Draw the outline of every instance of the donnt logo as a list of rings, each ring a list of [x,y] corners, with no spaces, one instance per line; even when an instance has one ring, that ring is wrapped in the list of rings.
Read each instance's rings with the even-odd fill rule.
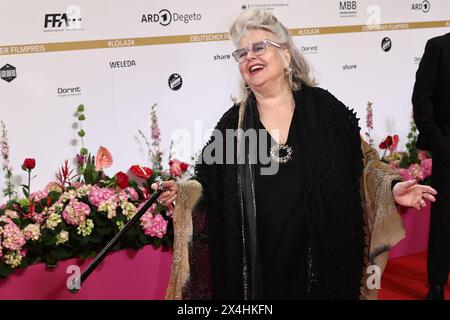
[[[51,13],[45,14],[44,25],[44,31],[55,31],[76,30],[82,30],[81,20],[82,21],[80,6],[72,5],[67,8],[65,13]]]
[[[65,88],[61,87],[57,88],[57,93],[58,97],[63,97],[78,96],[82,95],[82,90],[80,86],[75,86],[77,87],[71,87]]]
[[[6,80],[4,81],[10,82],[16,78],[17,76],[16,68],[13,66],[9,64],[5,64],[0,70],[0,75],[1,79]]]
[[[427,0],[425,0],[421,2],[423,3],[413,3],[411,6],[411,10],[416,11],[422,11],[423,13],[427,13],[430,11],[431,5],[429,1]]]
[[[163,26],[167,26],[173,22],[182,22],[186,24],[194,21],[198,21],[202,18],[201,14],[195,13],[186,14],[174,13],[166,9],[163,9],[156,13],[143,14],[141,18],[141,23],[158,23]]]
[[[317,45],[313,46],[301,46],[300,49],[301,53],[304,54],[315,54],[319,52],[319,49]]]
[[[340,1],[339,4],[340,17],[357,17],[357,1]]]

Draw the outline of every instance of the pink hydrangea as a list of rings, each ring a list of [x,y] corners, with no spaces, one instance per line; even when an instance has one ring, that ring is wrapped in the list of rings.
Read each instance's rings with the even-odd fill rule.
[[[80,202],[75,199],[74,199],[69,202],[69,203],[64,210],[62,214],[66,222],[72,225],[79,225],[86,221],[86,217],[90,214],[90,209],[88,205],[82,202]]]
[[[40,201],[40,200],[44,199],[48,196],[47,191],[46,193],[44,189],[44,191],[40,191],[34,192],[30,194],[30,199],[32,199],[36,202]]]
[[[163,238],[167,231],[167,226],[168,222],[159,213],[154,216],[151,213],[147,212],[147,213],[143,215],[140,219],[142,228],[143,228],[145,236],[146,235],[152,236],[154,237]]]
[[[428,154],[427,152],[422,150],[422,152],[421,150],[418,154],[419,161],[420,159],[421,161],[426,159],[428,158]]]
[[[49,182],[45,188],[44,188],[43,192],[48,193],[53,191],[62,192],[62,189],[60,185],[56,182]]]
[[[421,166],[418,164],[412,164],[408,169],[408,170],[413,178],[418,180],[420,181],[424,179],[424,175]]]
[[[401,175],[404,181],[412,180],[413,178],[410,171],[407,169],[401,168],[399,169],[398,170],[399,174]]]
[[[133,201],[137,201],[139,198],[138,194],[135,189],[131,187],[128,187],[123,190],[120,191],[119,196],[119,200],[124,201],[130,199]]]
[[[431,175],[432,171],[432,160],[433,159],[429,158],[421,161],[421,166],[424,178],[424,179]]]
[[[171,218],[173,217],[174,207],[171,206],[167,208],[166,213],[167,217]]]
[[[89,202],[98,207],[101,203],[108,200],[112,198],[114,199],[116,198],[116,194],[114,190],[109,188],[101,188],[97,186],[93,186],[90,194],[89,195]]]
[[[146,214],[148,213],[152,214],[153,212],[156,208],[156,203],[152,204],[148,210],[147,209]],[[145,202],[142,202],[138,205],[137,210],[138,211],[144,206]]]
[[[22,247],[26,242],[25,238],[19,227],[15,224],[11,222],[10,222],[3,227],[3,237],[2,246],[7,249],[15,251],[16,250],[20,250]]]
[[[32,220],[37,223],[42,224],[42,223],[44,220],[44,215],[39,213],[32,215]]]

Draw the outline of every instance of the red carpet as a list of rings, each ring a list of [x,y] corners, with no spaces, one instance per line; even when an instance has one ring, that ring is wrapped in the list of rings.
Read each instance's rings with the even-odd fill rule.
[[[381,289],[379,295],[379,300],[422,300],[425,296],[428,290],[427,285],[427,252],[424,252],[412,255],[389,260],[382,278]],[[445,292],[446,300],[450,300],[450,286],[447,286]]]

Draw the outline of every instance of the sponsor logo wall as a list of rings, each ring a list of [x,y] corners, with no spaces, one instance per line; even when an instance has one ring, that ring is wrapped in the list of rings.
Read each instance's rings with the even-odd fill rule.
[[[111,175],[134,164],[148,164],[147,147],[139,138],[138,129],[150,136],[150,107],[156,103],[165,156],[172,139],[175,156],[187,162],[201,148],[210,131],[239,94],[239,70],[230,53],[235,49],[228,36],[228,29],[235,16],[244,8],[260,8],[274,13],[290,30],[299,49],[311,66],[315,79],[348,106],[356,110],[360,119],[360,126],[364,132],[367,101],[373,102],[374,128],[373,137],[377,143],[388,134],[400,134],[402,147],[406,141],[412,109],[410,101],[415,74],[427,39],[450,32],[450,2],[446,0],[357,0],[239,1],[213,2],[205,0],[184,1],[134,0],[121,4],[111,0],[87,1],[41,1],[34,3],[18,0],[10,4],[0,3],[0,11],[9,13],[0,20],[0,78],[0,120],[5,121],[9,134],[11,162],[17,185],[25,180],[19,167],[25,157],[34,157],[37,161],[36,176],[32,185],[36,190],[44,187],[64,160],[73,158],[81,146],[77,143],[74,113],[80,103],[86,105],[85,142],[91,152],[96,152],[100,144],[110,149],[114,157],[114,163],[107,173]],[[1,175],[0,187],[5,183]]]

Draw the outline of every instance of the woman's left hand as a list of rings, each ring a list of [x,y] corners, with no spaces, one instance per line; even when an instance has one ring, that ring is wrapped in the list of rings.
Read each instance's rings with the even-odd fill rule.
[[[393,193],[394,197],[396,203],[403,206],[413,207],[419,210],[427,205],[425,199],[426,199],[432,202],[436,201],[435,195],[438,194],[436,190],[429,186],[417,184],[417,180],[408,180],[410,181],[400,182],[396,183],[393,189]]]

